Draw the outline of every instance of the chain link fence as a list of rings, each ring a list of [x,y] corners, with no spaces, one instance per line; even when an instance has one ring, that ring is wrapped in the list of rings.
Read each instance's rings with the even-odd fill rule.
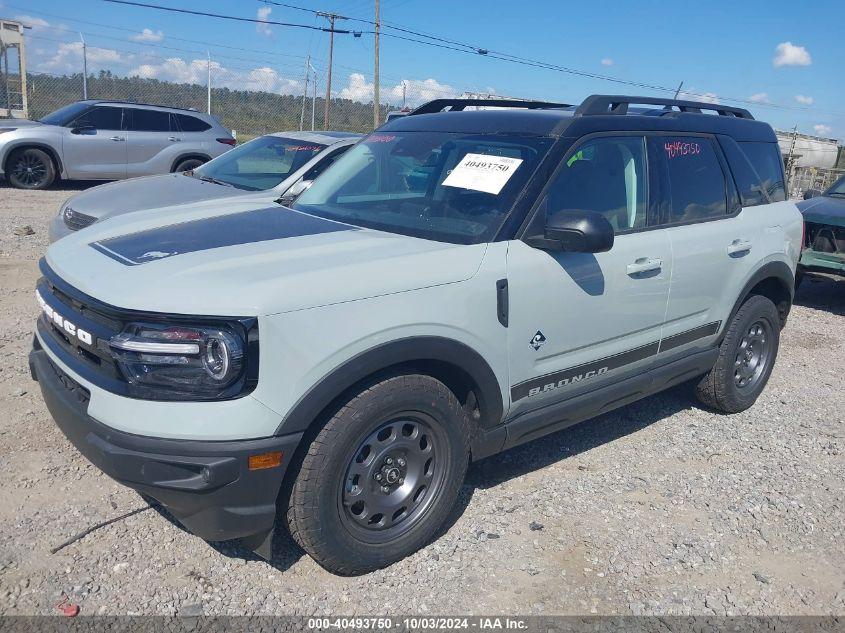
[[[366,132],[373,130],[373,104],[337,97],[329,100],[328,125],[324,127],[326,98],[310,91],[307,96],[274,92],[271,84],[279,81],[275,76],[263,90],[259,81],[246,88],[212,87],[210,95],[207,86],[197,83],[178,83],[138,77],[117,76],[108,71],[87,77],[87,90],[83,90],[83,74],[63,75],[27,74],[28,118],[37,119],[65,105],[81,99],[85,91],[90,99],[106,99],[194,109],[205,112],[211,103],[210,110],[224,125],[237,133],[239,140],[277,131],[288,130],[332,129],[341,131]],[[380,109],[380,120],[384,121],[387,114],[393,107],[384,103]]]
[[[794,167],[790,173],[789,180],[788,194],[790,198],[801,198],[805,191],[812,189],[820,191],[824,191],[838,179],[845,175],[845,169],[830,169],[810,167]]]

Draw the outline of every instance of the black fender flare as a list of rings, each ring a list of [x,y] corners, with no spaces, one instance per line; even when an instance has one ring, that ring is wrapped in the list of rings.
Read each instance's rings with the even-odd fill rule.
[[[412,367],[414,363],[437,362],[459,369],[471,380],[481,414],[480,424],[485,427],[499,425],[503,415],[503,403],[500,386],[493,371],[481,355],[465,344],[448,338],[433,336],[422,336],[396,340],[377,346],[348,360],[317,382],[294,406],[284,418],[276,430],[276,435],[295,433],[304,431],[331,405],[352,387],[364,380],[389,368],[404,365]]]
[[[753,288],[766,279],[773,278],[779,281],[788,291],[790,307],[794,297],[795,287],[795,278],[789,266],[784,261],[772,261],[763,265],[755,271],[745,284],[735,303],[727,320],[725,321],[722,333],[719,339],[721,341],[734,317],[751,292]]]

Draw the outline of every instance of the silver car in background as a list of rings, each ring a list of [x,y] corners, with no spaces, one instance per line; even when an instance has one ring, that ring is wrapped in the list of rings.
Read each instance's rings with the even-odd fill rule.
[[[344,132],[317,131],[313,132],[284,132],[262,136],[241,145],[202,166],[180,173],[152,176],[101,185],[74,195],[65,202],[50,225],[49,234],[51,242],[105,218],[132,212],[172,207],[176,205],[237,196],[252,196],[257,204],[289,204],[343,153],[358,141],[362,135]]]
[[[232,135],[214,116],[185,109],[109,101],[87,100],[67,105],[37,121],[0,118],[0,174],[14,187],[26,189],[45,189],[57,179],[113,180],[192,169],[220,155],[236,144]]]

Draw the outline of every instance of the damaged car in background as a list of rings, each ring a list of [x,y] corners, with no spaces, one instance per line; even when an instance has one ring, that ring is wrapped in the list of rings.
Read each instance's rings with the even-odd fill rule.
[[[809,190],[804,194],[805,200],[797,204],[804,217],[805,225],[804,246],[798,267],[796,282],[800,282],[805,273],[819,273],[845,277],[845,175],[825,191]]]

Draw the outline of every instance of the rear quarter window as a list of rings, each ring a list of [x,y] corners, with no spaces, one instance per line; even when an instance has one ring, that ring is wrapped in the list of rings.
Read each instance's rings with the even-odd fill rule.
[[[747,158],[755,173],[756,182],[750,184],[752,192],[755,188],[767,196],[769,202],[777,202],[786,200],[785,181],[782,161],[777,143],[755,142],[740,142],[738,144]],[[740,185],[742,191],[749,187]]]
[[[212,126],[210,124],[194,116],[182,114],[175,114],[178,124],[178,125],[182,132],[201,132],[209,130]]]

